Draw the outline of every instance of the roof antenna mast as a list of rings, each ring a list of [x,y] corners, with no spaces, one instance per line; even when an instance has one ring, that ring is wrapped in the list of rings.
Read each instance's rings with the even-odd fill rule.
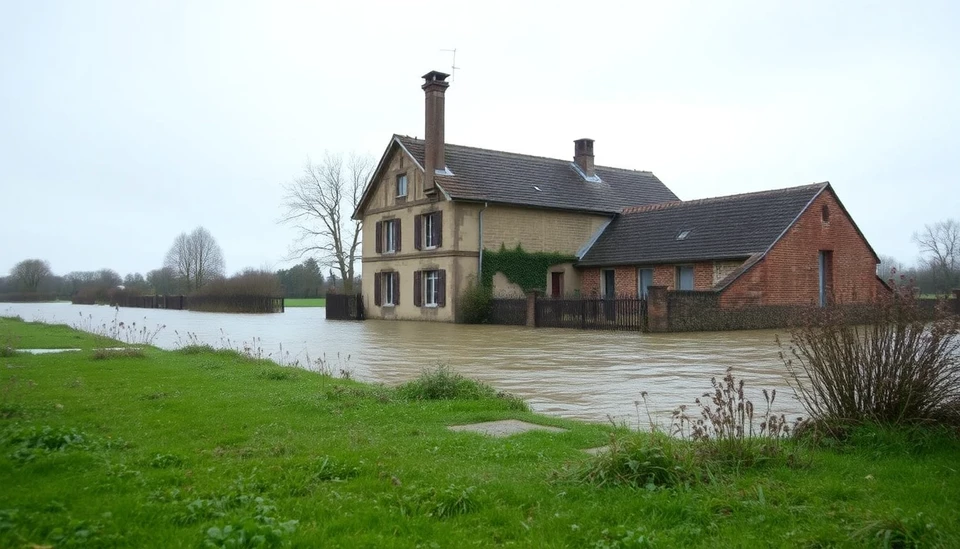
[[[446,52],[452,52],[451,75],[451,82],[455,82],[455,71],[460,68],[456,64],[456,56],[457,48],[451,49],[442,49],[439,51]]]

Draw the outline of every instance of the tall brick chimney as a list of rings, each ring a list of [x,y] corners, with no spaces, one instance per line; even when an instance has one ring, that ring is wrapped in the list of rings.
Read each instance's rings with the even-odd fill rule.
[[[593,149],[594,139],[582,138],[575,141],[575,151],[574,162],[586,176],[591,178],[595,176],[594,163],[594,156]]]
[[[437,71],[431,71],[423,76],[424,82],[422,88],[425,92],[425,135],[424,192],[429,194],[436,191],[434,177],[437,171],[446,172],[444,152],[444,94],[449,85],[445,80],[450,75]]]

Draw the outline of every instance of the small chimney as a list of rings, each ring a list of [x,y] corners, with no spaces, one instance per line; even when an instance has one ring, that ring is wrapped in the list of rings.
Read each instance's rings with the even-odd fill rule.
[[[446,172],[444,152],[444,96],[449,83],[444,80],[450,75],[437,71],[431,71],[423,76],[424,82],[422,88],[425,92],[425,132],[424,193],[431,194],[436,191],[434,177],[437,171]]]
[[[575,141],[575,151],[574,162],[587,177],[591,178],[595,176],[594,163],[594,154],[593,149],[594,139],[582,138]]]

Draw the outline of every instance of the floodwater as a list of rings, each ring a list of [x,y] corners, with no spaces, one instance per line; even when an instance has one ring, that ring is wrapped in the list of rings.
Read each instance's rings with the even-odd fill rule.
[[[482,380],[525,399],[536,412],[596,422],[624,422],[632,426],[648,424],[640,393],[646,391],[649,407],[657,421],[665,424],[671,410],[684,403],[693,409],[695,399],[710,389],[710,377],[722,377],[729,366],[744,381],[758,412],[765,409],[760,389],[777,389],[778,397],[773,410],[795,416],[800,408],[788,386],[774,331],[746,331],[709,333],[653,334],[496,326],[477,326],[407,321],[326,321],[324,308],[290,308],[283,314],[249,315],[75,305],[63,303],[23,304],[1,303],[0,316],[18,315],[27,320],[66,324],[89,330],[119,322],[153,331],[162,326],[152,343],[160,348],[173,349],[192,341],[241,350],[245,347],[281,363],[318,369],[317,359],[325,359],[326,368],[337,374],[344,369],[355,379],[394,385],[417,376],[423,368],[442,362],[466,376]]]

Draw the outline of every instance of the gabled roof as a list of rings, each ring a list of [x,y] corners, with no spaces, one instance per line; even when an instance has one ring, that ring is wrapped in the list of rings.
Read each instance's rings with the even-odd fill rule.
[[[585,266],[670,263],[706,260],[752,260],[735,274],[739,275],[762,258],[817,196],[830,186],[828,182],[797,187],[681,202],[674,202],[626,208],[621,213],[582,258],[579,264]]]
[[[587,182],[571,161],[533,156],[450,144],[445,144],[446,166],[453,175],[437,175],[435,181],[446,196],[453,200],[499,203],[530,207],[614,214],[629,206],[678,200],[676,196],[651,172],[596,166],[595,171],[601,182]],[[421,169],[424,164],[425,141],[411,137],[395,135],[385,153],[358,208],[357,214],[362,211],[374,182],[379,180],[379,172],[394,148],[400,146],[409,153]]]

